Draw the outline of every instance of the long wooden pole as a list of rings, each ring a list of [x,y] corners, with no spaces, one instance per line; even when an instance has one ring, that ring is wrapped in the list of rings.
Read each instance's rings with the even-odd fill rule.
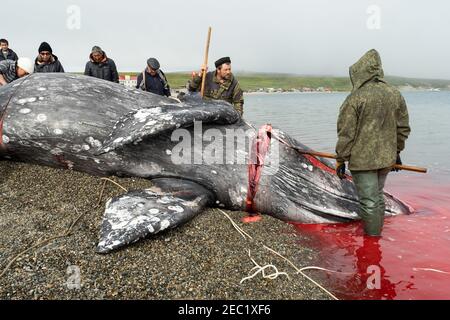
[[[336,159],[336,155],[331,153],[319,152],[307,150],[296,149],[299,153],[312,155],[314,156],[326,158]],[[395,164],[393,168],[404,170],[416,172],[421,173],[427,173],[427,168],[417,167],[416,166],[402,165]]]
[[[205,83],[206,74],[206,70],[208,63],[209,48],[210,44],[211,32],[211,26],[210,28],[209,26],[208,31],[206,46],[205,51],[204,62],[202,70],[202,75],[201,92],[201,96],[204,97]]]

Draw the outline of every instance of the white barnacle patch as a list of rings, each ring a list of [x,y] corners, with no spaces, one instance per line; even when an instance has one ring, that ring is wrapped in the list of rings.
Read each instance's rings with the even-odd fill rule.
[[[172,151],[168,149],[166,151],[167,156],[168,155],[172,155]]]
[[[159,209],[153,208],[154,209],[150,209],[149,212],[151,214],[158,214],[159,213]]]
[[[23,108],[19,110],[19,113],[23,114],[27,114],[31,112],[31,109],[27,108]]]
[[[146,127],[150,127],[155,125],[157,122],[156,120],[149,120],[145,125]]]
[[[53,132],[54,134],[58,135],[62,135],[63,134],[63,130],[56,128],[58,129],[54,129]]]
[[[166,114],[161,115],[160,119],[163,120],[169,121],[173,119],[173,115],[168,113]]]
[[[142,109],[138,110],[134,115],[134,118],[139,122],[145,122],[148,116],[152,114],[156,114],[161,112],[161,108],[157,107],[159,108]]]
[[[165,196],[161,197],[161,198],[157,200],[157,202],[163,204],[167,204],[171,202],[171,199],[169,197]],[[153,192],[150,193],[153,194]]]
[[[142,109],[144,110],[139,110],[134,114],[134,118],[139,122],[144,122],[149,114],[146,109]]]
[[[36,118],[38,122],[43,122],[47,120],[47,116],[44,114],[38,114],[37,118]]]
[[[312,172],[313,170],[313,166],[312,165],[308,165],[308,170]]]
[[[86,151],[89,150],[90,150],[90,146],[87,144],[83,144],[82,146],[82,150]]]
[[[67,144],[63,143],[57,143],[56,146],[57,147],[61,149],[62,149],[66,148]]]
[[[211,173],[217,175],[218,174],[217,171],[213,170],[211,170]]]
[[[72,161],[67,161],[66,164],[67,162],[67,167],[69,170],[73,170],[74,164]]]
[[[162,220],[160,223],[160,231],[161,231],[168,228],[170,226],[170,222],[167,220]]]
[[[230,189],[228,190],[228,194],[230,199],[234,205],[238,206],[242,205],[242,204],[244,200],[243,194],[238,185],[236,188],[237,189]]]
[[[3,144],[8,144],[10,140],[8,136],[4,135],[3,134],[2,139]]]
[[[92,147],[97,148],[101,148],[102,144],[99,140],[96,140],[96,139],[92,137],[89,137],[85,139],[85,143],[86,142]]]
[[[172,211],[174,211],[180,213],[184,211],[184,209],[180,206],[176,205],[178,206],[168,206],[168,209]]]
[[[81,151],[83,150],[81,149],[83,149],[81,145],[76,144],[71,147],[71,148],[73,152],[77,153]]]
[[[27,103],[31,103],[36,101],[37,99],[34,97],[29,97],[31,98],[26,98],[20,99],[16,102],[18,102],[18,104],[23,105]]]
[[[307,169],[308,167],[308,165],[304,163],[301,164],[304,169]]]
[[[52,149],[50,152],[52,155],[59,155],[63,153],[61,149],[57,148]]]

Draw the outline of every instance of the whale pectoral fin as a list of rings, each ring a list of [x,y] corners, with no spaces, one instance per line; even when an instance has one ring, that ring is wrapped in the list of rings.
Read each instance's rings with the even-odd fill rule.
[[[240,119],[239,115],[230,104],[222,101],[210,102],[206,108],[203,101],[198,103],[200,104],[190,107],[174,105],[165,105],[141,109],[130,112],[117,121],[113,130],[105,140],[102,147],[96,153],[97,155],[108,152],[132,143],[138,143],[143,139],[166,132],[172,131],[181,127],[189,127],[193,125],[194,121],[200,121],[205,124],[208,123],[231,124],[236,122]]]
[[[113,250],[137,241],[150,235],[155,234],[164,230],[174,228],[190,220],[204,209],[213,199],[212,193],[201,186],[193,182],[179,179],[154,179],[154,185],[151,189],[131,191],[125,194],[113,198],[107,202],[104,216],[101,228],[100,239],[96,249],[97,253],[107,253]]]

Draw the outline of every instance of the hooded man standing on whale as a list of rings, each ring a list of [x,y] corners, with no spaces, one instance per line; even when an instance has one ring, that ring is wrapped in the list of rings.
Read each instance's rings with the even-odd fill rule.
[[[345,162],[348,161],[360,202],[360,210],[359,214],[363,222],[365,233],[370,236],[380,236],[384,221],[385,205],[383,194],[383,190],[387,175],[391,171],[394,164],[401,164],[400,153],[405,148],[405,142],[410,132],[408,112],[405,100],[398,90],[386,83],[379,54],[376,50],[372,49],[350,67],[350,78],[354,88],[343,104],[340,109],[337,125],[338,139],[336,150],[337,155],[336,172],[341,179],[345,177]]]

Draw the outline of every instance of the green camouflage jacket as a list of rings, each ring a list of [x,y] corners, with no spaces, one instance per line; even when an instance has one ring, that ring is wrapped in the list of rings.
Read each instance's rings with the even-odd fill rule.
[[[369,50],[360,60],[350,67],[350,78],[354,88],[343,104],[340,109],[337,125],[338,141],[336,146],[337,160],[341,162],[349,160],[349,169],[357,171],[374,170],[390,167],[395,164],[397,154],[404,149],[406,140],[410,132],[409,119],[406,103],[400,92],[395,88],[386,83],[383,79],[384,74],[382,68],[380,56],[376,50]]]
[[[233,105],[236,110],[242,115],[243,113],[243,107],[244,101],[243,96],[243,92],[236,78],[232,75],[230,79],[222,83],[218,81],[214,71],[206,73],[205,90],[204,97],[208,99],[220,100],[224,100],[228,102]],[[188,89],[191,91],[200,91],[201,87],[201,76],[196,76],[188,83]]]

